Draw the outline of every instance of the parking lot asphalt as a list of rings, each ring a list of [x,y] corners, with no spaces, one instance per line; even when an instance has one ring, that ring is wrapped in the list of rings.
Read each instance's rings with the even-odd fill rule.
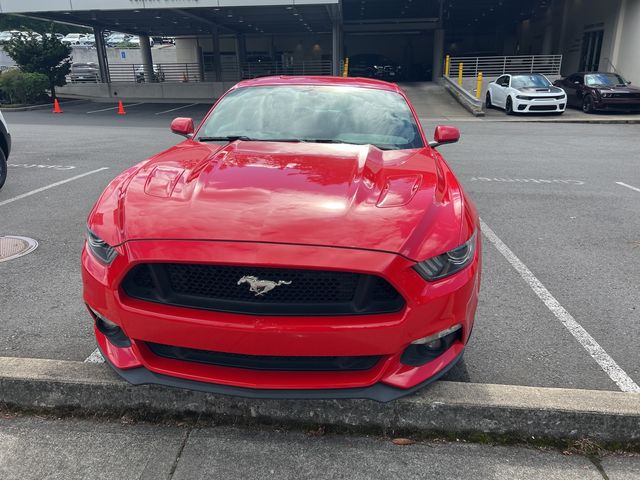
[[[518,271],[496,244],[484,236],[483,288],[474,333],[463,361],[445,379],[476,382],[554,387],[620,390],[613,374],[622,372],[633,382],[640,383],[640,293],[640,192],[628,187],[640,188],[638,125],[606,125],[460,122],[462,142],[440,148],[480,210],[483,220],[499,240],[528,269],[534,280]],[[127,116],[120,116],[107,104],[78,104],[66,107],[62,116],[40,111],[4,114],[15,138],[7,183],[0,193],[0,235],[20,235],[36,238],[41,246],[30,255],[0,265],[0,356],[83,360],[95,350],[91,321],[82,303],[79,259],[87,213],[106,184],[120,171],[181,140],[167,128],[173,116],[192,116],[199,121],[209,107],[205,105],[144,104],[126,106]],[[424,124],[429,134],[438,120],[429,118]],[[535,281],[542,285],[560,307],[551,302]],[[30,194],[60,181],[65,183]]]

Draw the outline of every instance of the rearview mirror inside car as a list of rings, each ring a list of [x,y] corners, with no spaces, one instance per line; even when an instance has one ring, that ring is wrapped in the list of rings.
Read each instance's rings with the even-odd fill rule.
[[[433,148],[443,144],[455,143],[459,141],[460,137],[460,132],[458,128],[451,126],[442,125],[438,125],[435,129],[434,136],[434,140],[428,144]]]
[[[173,120],[170,127],[172,132],[176,134],[190,138],[195,131],[194,127],[193,118],[179,117]]]

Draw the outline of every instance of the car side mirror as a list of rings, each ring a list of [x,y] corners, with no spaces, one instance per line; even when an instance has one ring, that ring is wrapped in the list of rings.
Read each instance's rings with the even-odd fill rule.
[[[631,85],[632,82],[630,81],[625,82],[628,84],[626,85]]]
[[[173,120],[170,127],[172,132],[179,135],[189,138],[192,137],[195,130],[193,120],[192,118],[178,117]]]
[[[430,142],[429,145],[432,149],[440,145],[454,143],[458,142],[460,138],[460,132],[458,128],[451,126],[442,125],[438,125],[435,129],[434,136],[434,141]]]

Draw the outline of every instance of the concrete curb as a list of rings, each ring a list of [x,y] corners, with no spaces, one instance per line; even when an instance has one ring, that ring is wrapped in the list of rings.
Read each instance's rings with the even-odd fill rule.
[[[461,383],[441,381],[426,388],[419,394],[386,404],[365,400],[252,400],[156,386],[132,386],[118,378],[107,366],[68,361],[0,357],[0,403],[17,409],[59,412],[72,411],[103,415],[136,412],[148,415],[165,415],[175,417],[198,415],[226,421],[276,423],[293,425],[320,425],[376,431],[395,430],[420,434],[439,433],[479,433],[527,439],[532,437],[563,440],[585,438],[600,442],[640,443],[640,395],[630,393]]]
[[[460,88],[453,85],[446,80],[443,87],[451,94],[454,99],[470,113],[476,118],[480,118],[485,117],[485,113],[482,109],[481,104],[479,106],[469,101],[463,92]]]

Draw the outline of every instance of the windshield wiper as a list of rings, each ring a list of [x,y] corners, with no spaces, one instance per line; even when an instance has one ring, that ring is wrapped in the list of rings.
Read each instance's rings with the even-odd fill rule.
[[[249,137],[241,135],[232,135],[228,136],[221,136],[217,137],[211,136],[210,137],[204,136],[198,138],[198,141],[205,142],[215,142],[217,141],[232,142],[240,140],[245,141],[249,141],[254,140]]]
[[[364,145],[361,143],[356,142],[352,142],[336,139],[304,139],[303,142],[314,143],[335,144],[339,144],[360,145]]]

